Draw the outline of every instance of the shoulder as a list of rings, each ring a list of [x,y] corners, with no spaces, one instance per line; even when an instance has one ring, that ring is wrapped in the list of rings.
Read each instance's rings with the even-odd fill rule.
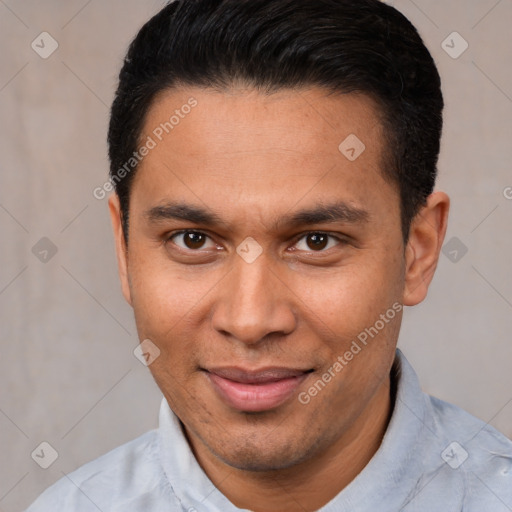
[[[464,510],[474,511],[486,509],[499,510],[512,510],[512,441],[493,427],[458,407],[433,397],[428,396],[435,423],[441,456],[448,469],[464,489]],[[488,508],[491,503],[494,507]]]
[[[157,500],[159,493],[166,491],[166,480],[158,460],[158,435],[156,430],[152,430],[133,440],[116,448],[65,476],[50,487],[28,508],[26,512],[48,512],[58,510],[76,511],[85,512],[101,510],[105,512],[115,510],[122,504],[126,506],[150,494]],[[139,510],[134,507],[129,510]]]
[[[499,452],[512,458],[512,441],[493,427],[479,419],[457,406],[434,397],[426,395],[431,405],[436,426],[440,434],[447,438],[453,438],[453,440],[466,445],[468,450],[474,454],[475,463],[481,462],[481,453],[494,452]]]

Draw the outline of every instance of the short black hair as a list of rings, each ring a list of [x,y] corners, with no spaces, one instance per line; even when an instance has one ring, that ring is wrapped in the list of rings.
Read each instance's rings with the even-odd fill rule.
[[[112,107],[108,137],[110,164],[110,177],[120,201],[124,233],[127,240],[130,190],[136,167],[134,162],[132,172],[119,173],[137,149],[146,116],[156,96],[163,91],[185,86],[196,86],[224,91],[240,82],[267,95],[280,90],[319,87],[334,93],[363,93],[376,100],[385,137],[385,148],[382,165],[383,175],[397,185],[400,193],[402,235],[407,242],[411,222],[434,188],[441,137],[443,101],[440,77],[432,57],[414,26],[396,9],[378,0],[175,0],[168,4],[142,27],[130,46],[119,76],[119,84]]]

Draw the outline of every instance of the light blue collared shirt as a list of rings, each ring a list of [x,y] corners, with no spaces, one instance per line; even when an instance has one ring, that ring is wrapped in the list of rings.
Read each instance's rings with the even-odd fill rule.
[[[397,391],[392,417],[380,448],[360,474],[318,512],[512,512],[512,442],[496,430],[457,407],[424,394],[420,388],[416,373],[398,349],[395,363]],[[190,448],[179,420],[163,399],[160,410],[159,427],[83,466],[60,480],[41,495],[25,512],[171,512],[241,512],[212,483],[199,465]]]

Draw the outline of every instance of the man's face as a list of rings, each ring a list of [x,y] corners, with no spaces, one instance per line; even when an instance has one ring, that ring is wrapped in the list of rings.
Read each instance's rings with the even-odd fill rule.
[[[192,87],[164,93],[149,111],[141,141],[151,136],[157,144],[141,162],[131,189],[127,273],[122,275],[125,295],[133,306],[140,340],[148,339],[160,349],[160,355],[150,366],[153,376],[195,445],[237,468],[265,470],[287,467],[312,458],[342,439],[356,438],[358,421],[368,420],[389,395],[389,378],[401,317],[395,303],[403,304],[404,258],[398,189],[382,177],[381,167],[384,139],[373,102],[361,95],[328,96],[320,90],[284,91],[271,95],[240,89],[224,93]],[[167,133],[156,130],[191,98],[198,103]],[[331,217],[297,214],[336,206]],[[354,161],[360,149],[352,137],[340,151],[340,144],[353,133],[366,147]],[[191,209],[203,211],[204,216],[190,218]]]

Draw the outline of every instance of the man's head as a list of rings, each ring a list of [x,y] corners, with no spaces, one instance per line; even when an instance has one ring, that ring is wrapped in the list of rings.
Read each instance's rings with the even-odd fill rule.
[[[143,28],[129,49],[113,108],[109,138],[113,177],[137,151],[136,168],[117,183],[117,194],[109,200],[124,296],[134,308],[140,340],[149,339],[161,352],[149,367],[166,398],[187,429],[197,457],[206,467],[224,463],[240,470],[272,471],[317,461],[333,447],[358,446],[354,453],[372,452],[389,415],[389,373],[400,328],[402,305],[413,305],[424,299],[434,271],[447,224],[448,198],[441,192],[432,194],[440,137],[442,100],[436,68],[413,27],[397,11],[377,1],[307,0],[193,1],[171,3]]]

